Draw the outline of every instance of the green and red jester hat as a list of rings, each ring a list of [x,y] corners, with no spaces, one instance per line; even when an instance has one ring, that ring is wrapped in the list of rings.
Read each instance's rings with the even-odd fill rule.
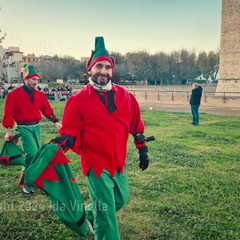
[[[73,173],[69,164],[70,160],[66,157],[61,147],[56,144],[44,144],[38,151],[29,166],[24,170],[20,185],[36,186],[45,192],[51,202],[54,211],[66,226],[85,237],[87,236],[87,225],[85,217],[85,208],[80,190],[78,185],[75,181]]]
[[[104,42],[104,38],[102,37],[96,37],[95,40],[95,50],[93,51],[92,52],[91,56],[87,62],[87,70],[90,71],[92,67],[96,62],[100,61],[105,60],[109,61],[112,67],[113,72],[114,72],[115,64],[114,59],[110,56],[108,51],[106,50]]]
[[[40,78],[39,72],[35,69],[32,65],[24,64],[22,68],[21,67],[21,71],[23,75],[23,80],[27,80],[34,77],[38,77]]]

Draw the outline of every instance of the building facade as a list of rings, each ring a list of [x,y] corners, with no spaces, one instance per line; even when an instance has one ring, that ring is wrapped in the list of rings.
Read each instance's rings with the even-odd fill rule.
[[[20,77],[20,73],[21,65],[23,55],[22,51],[21,53],[18,47],[9,47],[5,52],[2,58],[2,80],[6,83],[20,83],[21,79]]]
[[[35,65],[39,60],[40,59],[33,54],[29,54],[25,56],[24,57],[23,52],[20,51],[19,47],[10,47],[7,49],[5,49],[1,47],[0,56],[0,65],[1,63],[0,70],[0,81],[7,83],[20,83],[22,82],[21,75],[21,68],[25,63],[27,64],[31,64]]]

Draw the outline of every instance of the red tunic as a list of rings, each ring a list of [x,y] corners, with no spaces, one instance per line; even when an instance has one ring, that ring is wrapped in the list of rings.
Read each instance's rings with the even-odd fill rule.
[[[62,124],[63,126],[60,131],[60,135],[69,134],[76,137],[75,145],[71,149],[81,155],[81,164],[84,175],[87,175],[88,171],[92,168],[98,178],[105,168],[113,177],[117,170],[122,170],[125,165],[127,149],[127,143],[129,134],[135,134],[144,131],[144,125],[141,119],[139,106],[134,96],[123,88],[117,85],[113,85],[112,89],[115,93],[114,100],[117,109],[112,113],[109,112],[95,92],[92,86],[88,84],[87,86],[74,96],[70,97],[66,104],[62,120]]]
[[[23,88],[24,87],[18,87],[10,92],[7,96],[4,109],[4,115],[2,121],[2,125],[6,128],[13,128],[14,124],[14,120],[16,122],[27,122],[40,121],[42,118],[41,112],[45,117],[49,118],[50,115],[54,114],[54,112],[47,99],[44,93],[37,90],[34,90],[34,100],[32,103],[30,96]]]

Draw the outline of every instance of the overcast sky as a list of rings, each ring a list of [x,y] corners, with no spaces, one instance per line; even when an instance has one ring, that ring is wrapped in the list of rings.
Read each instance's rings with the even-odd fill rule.
[[[0,0],[0,29],[8,34],[2,45],[5,49],[11,46],[18,46],[24,54],[35,53],[35,55],[52,55],[56,54],[60,56],[68,55],[80,60],[80,57],[89,57],[91,51],[94,47],[95,36],[104,36],[105,40],[106,48],[110,51],[118,52],[124,54],[128,52],[141,51],[146,51],[152,54],[161,51],[168,53],[174,50],[179,50],[183,48],[188,50],[192,50],[196,52],[203,51],[217,50],[220,45],[221,15],[222,0]]]

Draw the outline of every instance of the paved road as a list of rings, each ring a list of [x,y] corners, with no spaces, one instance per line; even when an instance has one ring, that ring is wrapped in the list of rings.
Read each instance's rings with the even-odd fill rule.
[[[145,109],[150,109],[148,108],[152,107],[152,109],[167,111],[176,112],[190,112],[190,107],[189,105],[171,104],[165,104],[153,103],[143,102],[139,102],[140,106],[140,108]],[[232,116],[240,116],[240,106],[239,108],[233,107],[235,108],[217,107],[212,107],[200,106],[199,112],[202,113],[215,114],[219,115]]]

